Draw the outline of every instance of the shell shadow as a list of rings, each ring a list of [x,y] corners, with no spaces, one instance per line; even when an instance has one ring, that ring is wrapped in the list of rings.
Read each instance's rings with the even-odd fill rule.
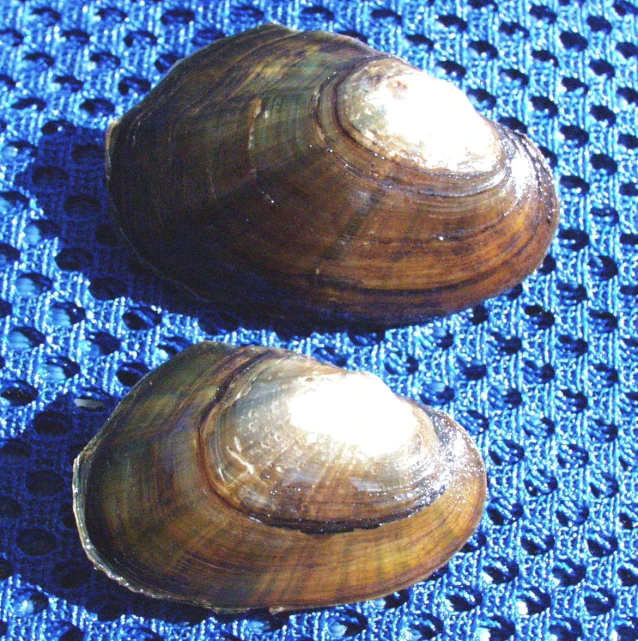
[[[105,180],[104,130],[76,126],[65,120],[47,122],[42,128],[42,135],[28,168],[17,176],[18,199],[24,199],[24,194],[33,195],[45,216],[29,223],[28,242],[33,245],[58,237],[60,246],[54,261],[61,272],[82,272],[89,281],[89,291],[95,300],[108,302],[123,297],[172,312],[197,318],[202,329],[207,335],[216,335],[234,331],[241,328],[249,330],[271,330],[284,337],[305,337],[314,332],[334,332],[348,329],[373,330],[377,327],[360,326],[346,320],[322,320],[311,317],[273,317],[245,302],[217,304],[196,299],[176,285],[159,277],[137,259],[120,236],[110,218]]]

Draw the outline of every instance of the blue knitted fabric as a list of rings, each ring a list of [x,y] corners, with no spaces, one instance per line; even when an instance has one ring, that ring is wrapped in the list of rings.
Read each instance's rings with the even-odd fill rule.
[[[0,636],[8,639],[213,640],[363,641],[592,639],[630,641],[638,638],[638,4],[632,0],[251,0],[0,0]],[[223,309],[205,308],[139,267],[118,239],[108,219],[103,174],[103,138],[108,123],[138,102],[178,59],[219,38],[272,20],[301,29],[327,29],[355,35],[376,48],[397,54],[464,89],[481,112],[533,137],[554,169],[562,205],[560,230],[542,267],[515,289],[474,309],[419,325],[377,332],[304,330],[241,318]],[[292,348],[347,368],[369,370],[381,376],[395,391],[453,414],[473,436],[485,457],[489,478],[489,499],[481,526],[462,552],[427,581],[385,598],[355,605],[275,616],[262,612],[225,616],[132,594],[92,568],[81,549],[71,509],[71,462],[131,386],[146,373],[188,345],[204,339]]]

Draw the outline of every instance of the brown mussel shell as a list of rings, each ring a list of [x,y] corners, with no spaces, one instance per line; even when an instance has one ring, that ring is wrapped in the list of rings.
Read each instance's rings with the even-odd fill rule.
[[[485,501],[486,481],[482,458],[464,430],[445,414],[394,395],[375,375],[346,371],[285,350],[204,342],[187,349],[144,378],[128,395],[74,463],[74,509],[82,543],[89,559],[109,576],[134,591],[222,610],[242,610],[264,607],[277,611],[354,602],[385,595],[424,579],[460,549],[478,525]]]
[[[540,265],[557,226],[558,203],[551,173],[537,147],[525,136],[480,117],[459,91],[394,57],[345,36],[319,32],[299,33],[278,25],[267,25],[211,44],[175,66],[147,98],[111,126],[107,143],[108,188],[117,225],[143,262],[204,299],[258,309],[279,316],[325,319],[383,325],[404,324],[465,309],[514,286]]]

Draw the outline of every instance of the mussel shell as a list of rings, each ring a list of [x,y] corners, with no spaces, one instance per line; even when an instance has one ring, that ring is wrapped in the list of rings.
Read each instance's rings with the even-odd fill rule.
[[[202,298],[256,308],[274,314],[394,325],[461,310],[509,289],[533,271],[541,261],[555,232],[559,210],[551,173],[540,152],[527,137],[483,119],[454,88],[439,91],[442,84],[402,61],[374,50],[353,38],[322,32],[298,33],[278,25],[267,25],[214,43],[179,63],[143,101],[112,126],[108,137],[107,180],[117,226],[143,261]],[[388,111],[384,103],[367,109],[364,97],[388,87],[397,95],[415,83],[419,100],[432,86],[432,106],[451,96],[449,113],[470,121],[485,149],[470,149],[469,162],[454,159],[447,168],[440,158],[429,158],[418,140],[412,148],[404,136],[388,133]],[[446,105],[433,109],[424,104],[424,115],[442,122],[414,124],[440,139],[448,138],[449,149],[463,149],[463,123],[446,116]]]
[[[485,471],[480,455],[463,429],[445,414],[395,396],[373,375],[345,371],[285,350],[250,347],[239,348],[207,342],[188,348],[141,381],[120,404],[106,424],[76,460],[74,471],[74,509],[82,543],[93,564],[133,591],[223,610],[243,610],[252,608],[295,609],[359,601],[388,594],[422,580],[448,560],[471,535],[481,518],[486,489]]]

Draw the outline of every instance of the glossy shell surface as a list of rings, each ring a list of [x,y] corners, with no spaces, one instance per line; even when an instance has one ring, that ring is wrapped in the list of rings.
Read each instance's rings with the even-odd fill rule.
[[[117,225],[143,262],[202,297],[214,302],[259,309],[279,316],[305,316],[387,325],[408,323],[470,307],[517,284],[540,264],[557,226],[558,205],[551,172],[534,144],[526,137],[481,117],[457,88],[351,38],[324,32],[299,33],[277,25],[267,25],[212,44],[176,65],[147,98],[111,126],[107,143],[108,186]]]
[[[476,528],[482,514],[486,488],[483,460],[464,430],[447,415],[395,395],[376,377],[368,373],[348,372],[293,352],[256,347],[235,347],[207,341],[186,350],[143,379],[120,404],[108,421],[76,460],[74,471],[74,507],[82,544],[93,564],[133,591],[225,610],[266,607],[279,611],[359,601],[388,594],[424,579],[458,551]]]

